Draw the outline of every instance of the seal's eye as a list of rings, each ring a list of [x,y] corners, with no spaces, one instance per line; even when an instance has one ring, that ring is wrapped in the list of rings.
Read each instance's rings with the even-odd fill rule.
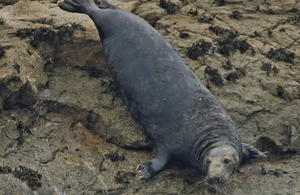
[[[228,164],[232,161],[229,159],[224,159],[224,163],[227,164]]]
[[[211,162],[208,158],[206,161],[207,164],[210,164]]]

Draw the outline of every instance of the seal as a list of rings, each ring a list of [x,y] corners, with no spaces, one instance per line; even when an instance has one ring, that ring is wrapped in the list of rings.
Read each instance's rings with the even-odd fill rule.
[[[192,166],[207,176],[207,182],[212,183],[220,183],[226,181],[237,168],[242,160],[246,160],[265,155],[248,144],[242,144],[233,122],[218,102],[195,74],[189,67],[166,39],[144,20],[133,14],[112,5],[104,0],[95,4],[93,0],[65,0],[57,5],[65,11],[87,14],[94,22],[99,34],[106,57],[114,79],[115,85],[129,112],[135,121],[142,126],[155,141],[157,154],[153,159],[138,166],[138,174],[140,179],[147,180],[162,170],[168,162],[174,159],[182,161]]]

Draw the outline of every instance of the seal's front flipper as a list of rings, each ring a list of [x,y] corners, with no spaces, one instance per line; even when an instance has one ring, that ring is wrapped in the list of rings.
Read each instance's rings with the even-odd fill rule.
[[[145,163],[138,165],[138,167],[137,167],[139,179],[143,180],[147,180],[154,176],[155,175],[160,172],[167,163],[169,159],[169,155],[165,152],[163,150],[159,150],[156,157],[153,159]]]
[[[260,157],[266,157],[266,154],[262,152],[261,152],[252,146],[248,145],[249,144],[242,143],[242,147],[243,151],[242,150],[243,157],[242,161],[244,162],[246,161]]]

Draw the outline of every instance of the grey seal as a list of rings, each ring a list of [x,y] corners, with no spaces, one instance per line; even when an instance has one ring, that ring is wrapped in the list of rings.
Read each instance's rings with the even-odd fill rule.
[[[87,14],[94,22],[99,34],[109,66],[111,70],[116,87],[129,112],[135,121],[142,126],[155,141],[157,152],[156,157],[149,161],[138,166],[139,179],[147,180],[162,170],[169,161],[175,159],[192,166],[207,176],[207,182],[212,183],[220,183],[226,181],[237,168],[242,160],[246,160],[265,155],[252,146],[242,143],[233,122],[222,107],[196,75],[182,59],[169,42],[149,24],[137,16],[112,5],[104,0],[97,6],[93,0],[66,0],[58,4],[61,9],[67,11]]]

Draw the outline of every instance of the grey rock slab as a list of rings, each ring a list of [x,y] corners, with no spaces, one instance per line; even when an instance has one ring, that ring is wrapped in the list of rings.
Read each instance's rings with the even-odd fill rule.
[[[22,195],[34,195],[34,193],[26,184],[26,183],[16,178],[11,174],[6,174],[8,175],[0,175],[0,194],[3,195],[17,195],[15,194]]]
[[[134,13],[145,20],[152,25],[153,25],[159,20],[167,14],[166,10],[165,10],[157,5],[157,3],[153,2],[148,2],[150,3],[145,3],[141,5],[140,5],[135,9]]]
[[[64,68],[62,67],[54,70],[53,75],[50,80],[48,90],[41,93],[43,103],[41,106],[47,108],[53,112],[68,114],[73,115],[75,120],[78,121],[106,140],[121,146],[138,147],[150,145],[148,141],[146,142],[146,136],[144,135],[139,127],[133,120],[127,112],[121,100],[116,95],[114,92],[110,93],[105,91],[107,88],[102,86],[101,79],[92,78],[88,76],[88,73],[68,67]],[[46,97],[45,93],[48,94]]]

